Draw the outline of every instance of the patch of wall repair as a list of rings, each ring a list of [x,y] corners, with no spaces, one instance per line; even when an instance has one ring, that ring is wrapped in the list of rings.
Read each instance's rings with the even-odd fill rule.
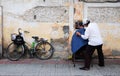
[[[53,39],[52,42],[53,47],[54,45],[55,51],[54,58],[59,58],[66,59],[68,57],[69,53],[68,44],[68,40],[67,40],[64,38],[60,38],[58,39]]]
[[[50,34],[52,39],[56,39],[63,38],[64,37],[63,26],[66,24],[64,23],[55,23],[51,26],[52,30],[51,28],[51,34]]]
[[[67,39],[68,39],[69,35],[69,26],[63,26],[64,38]]]
[[[88,18],[92,21],[99,23],[112,23],[119,22],[120,24],[120,19],[119,21],[120,17],[120,12],[119,14],[120,10],[120,7],[89,7],[87,11],[90,12],[88,14]]]
[[[51,36],[50,34],[51,38],[51,42],[55,49],[54,57],[52,58],[63,58],[63,59],[67,58],[67,57],[69,54],[68,44],[69,36],[69,26],[68,25],[60,26],[60,24],[56,23],[52,26]]]
[[[74,18],[75,22],[77,20],[82,20],[83,18],[83,3],[81,2],[77,2],[79,3],[75,3],[74,6]]]
[[[48,6],[50,7],[44,6],[39,6],[35,7],[31,9],[28,10],[28,12],[27,10],[23,16],[23,18],[24,20],[34,22],[32,21],[37,22],[53,22],[51,23],[55,22],[54,23],[56,22],[61,23],[59,22],[64,22],[68,23],[69,17],[68,13],[69,15],[68,7],[62,6],[61,7],[57,6]]]

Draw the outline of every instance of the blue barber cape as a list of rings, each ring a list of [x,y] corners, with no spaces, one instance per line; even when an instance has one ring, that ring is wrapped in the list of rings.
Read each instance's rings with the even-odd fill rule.
[[[81,38],[81,37],[76,35],[76,32],[81,32],[79,33],[84,34],[85,30],[86,29],[82,28],[77,30],[75,30],[77,31],[73,34],[71,44],[71,49],[73,53],[77,52],[80,48],[88,43],[88,40],[85,40]]]

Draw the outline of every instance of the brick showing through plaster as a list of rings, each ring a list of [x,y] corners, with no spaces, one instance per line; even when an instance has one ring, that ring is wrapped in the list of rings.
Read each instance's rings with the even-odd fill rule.
[[[118,12],[120,12],[120,8],[118,7],[113,8],[115,7],[101,7],[103,8],[99,7],[89,7],[88,10],[89,14],[88,12],[88,19],[92,20],[91,21],[97,22],[100,23],[98,22],[103,23],[114,23],[119,21],[120,17],[120,13]]]
[[[63,6],[53,6],[49,7],[45,6],[39,6],[35,7],[25,12],[24,16],[23,14],[23,19],[27,21],[40,22],[67,22],[68,23],[69,17],[69,13],[68,9],[70,8]]]

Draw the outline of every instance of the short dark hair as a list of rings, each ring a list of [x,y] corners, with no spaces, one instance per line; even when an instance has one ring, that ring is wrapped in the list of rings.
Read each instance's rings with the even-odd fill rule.
[[[83,26],[83,22],[79,20],[75,22],[75,29],[80,29],[76,27],[81,26]]]
[[[90,23],[90,19],[89,21],[88,19],[86,24],[88,25]]]
[[[83,22],[81,21],[76,21],[75,24],[76,25],[82,26],[83,24]]]
[[[89,23],[90,25],[90,20],[85,20],[87,21],[84,21],[83,25],[86,26],[87,24],[87,27]]]

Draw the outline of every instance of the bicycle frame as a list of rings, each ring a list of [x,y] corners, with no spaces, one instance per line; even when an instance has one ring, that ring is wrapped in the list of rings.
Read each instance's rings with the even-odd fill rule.
[[[20,51],[24,52],[18,57],[17,55],[18,54],[20,53],[17,53],[16,55],[17,57],[18,58],[15,57],[11,57],[15,55],[11,54],[10,53],[10,49],[8,48],[13,47],[10,45],[15,45],[17,44],[13,44],[13,43],[8,46],[7,51],[8,52],[7,55],[8,59],[15,61],[20,59],[21,56],[22,58],[22,56],[25,52],[25,50],[28,50],[29,56],[35,57],[34,56],[34,55],[38,58],[42,60],[45,60],[51,58],[54,52],[54,48],[53,47],[47,40],[43,38],[39,38],[38,36],[32,36],[32,37],[34,40],[31,45],[24,41],[25,43],[24,44],[20,44],[22,47],[23,45],[23,48],[21,47],[22,50]],[[18,35],[22,36],[23,34],[21,32],[22,29],[20,27],[18,30]],[[30,33],[28,31],[24,31],[26,33]],[[14,52],[15,51],[11,52],[14,53]],[[23,38],[24,40],[24,37]]]

